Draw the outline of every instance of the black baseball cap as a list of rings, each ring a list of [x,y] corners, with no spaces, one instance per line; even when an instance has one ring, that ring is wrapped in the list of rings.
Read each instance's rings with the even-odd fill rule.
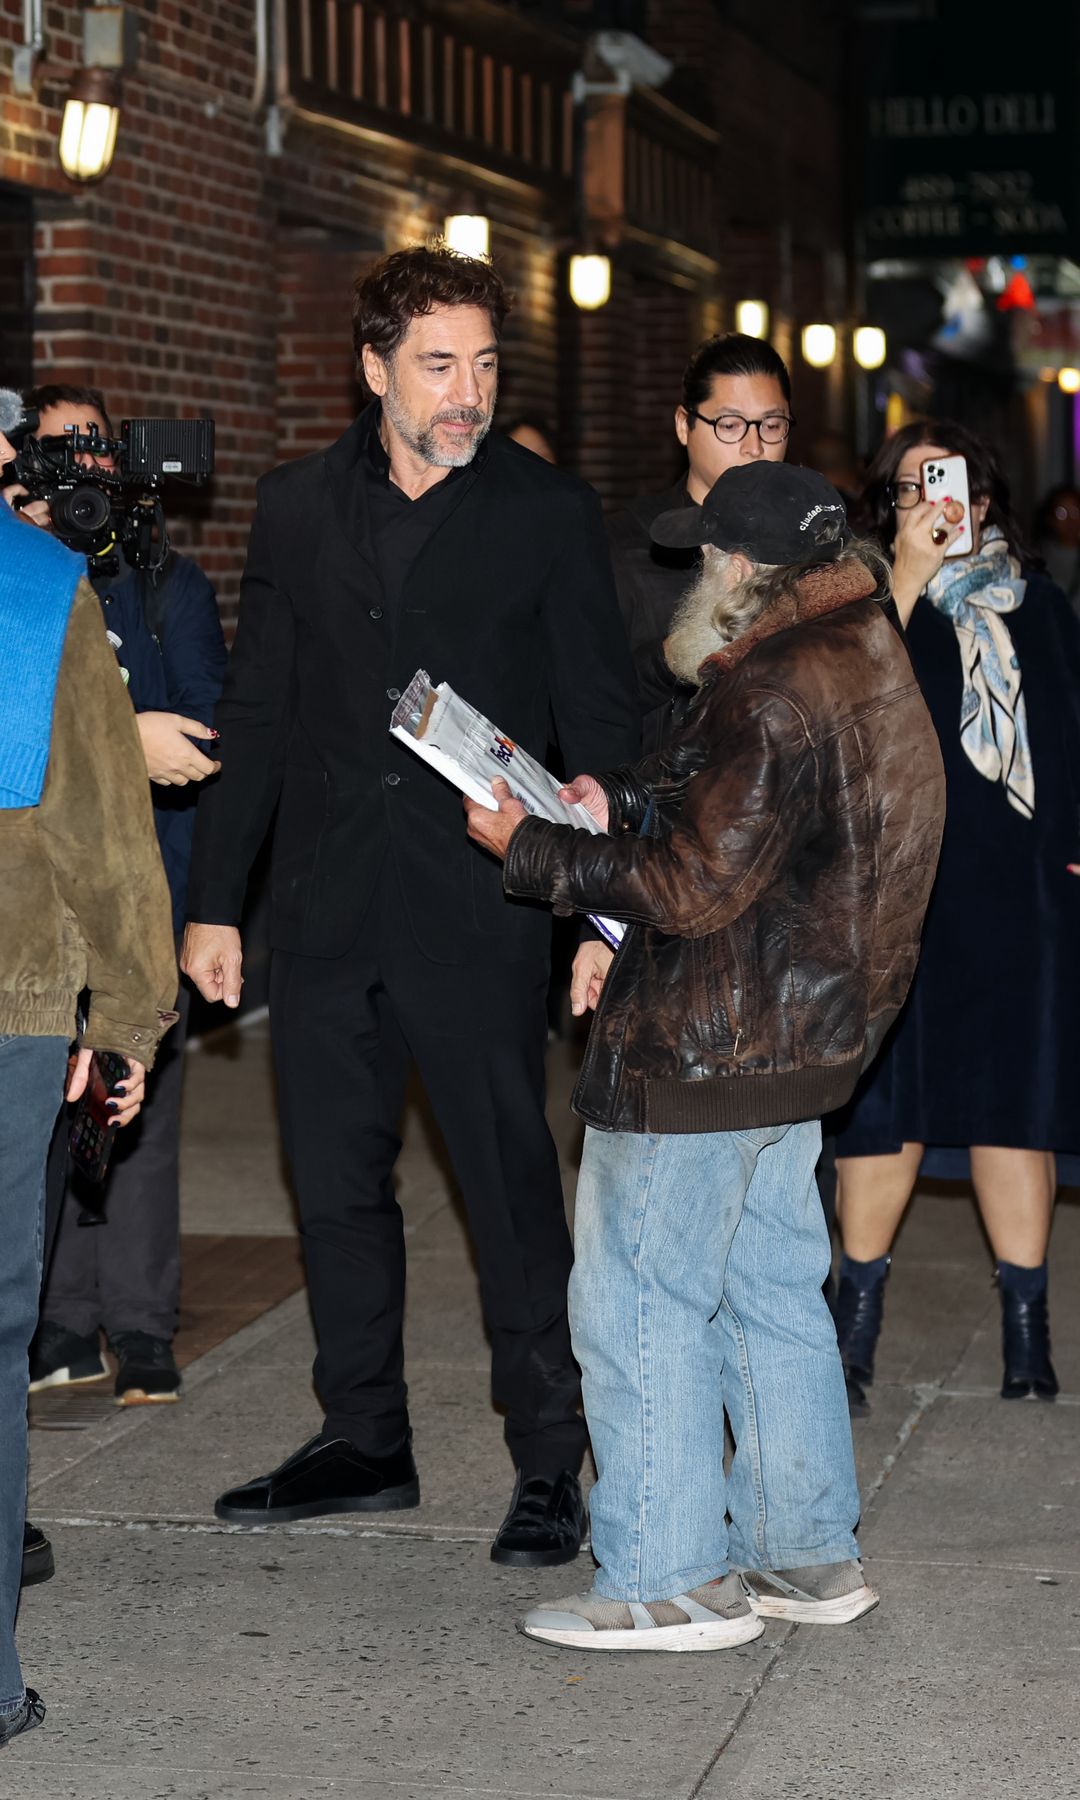
[[[719,477],[700,506],[686,505],[661,514],[651,526],[651,537],[656,544],[678,550],[710,545],[729,552],[742,552],[756,563],[778,565],[802,562],[819,551],[822,562],[835,559],[848,538],[847,513],[841,495],[824,477],[811,469],[763,460],[728,470]]]

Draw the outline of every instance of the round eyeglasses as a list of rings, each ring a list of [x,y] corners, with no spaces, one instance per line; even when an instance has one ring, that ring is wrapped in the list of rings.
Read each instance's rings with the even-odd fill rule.
[[[921,482],[914,480],[902,480],[890,484],[888,491],[894,506],[900,510],[908,510],[918,505],[923,497]]]
[[[714,418],[709,418],[694,409],[688,409],[691,416],[711,427],[718,441],[730,445],[741,442],[752,427],[757,429],[761,444],[775,445],[785,442],[796,419],[783,415],[769,415],[756,419],[748,419],[733,413],[724,413]]]

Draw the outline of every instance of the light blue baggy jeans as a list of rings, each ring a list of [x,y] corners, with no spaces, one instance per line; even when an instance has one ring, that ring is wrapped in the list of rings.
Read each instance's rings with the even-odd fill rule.
[[[587,1131],[578,1187],[569,1316],[599,1479],[589,1503],[597,1592],[614,1599],[647,1603],[670,1598],[736,1568],[786,1569],[847,1560],[858,1554],[854,1533],[859,1507],[845,1386],[834,1327],[821,1290],[831,1262],[829,1240],[814,1177],[821,1130],[816,1122],[743,1131],[658,1135]],[[729,1474],[724,1473],[724,1410],[737,1446]]]
[[[19,1598],[27,1488],[27,1427],[28,1349],[38,1318],[44,1223],[45,1170],[50,1138],[61,1104],[68,1046],[65,1037],[0,1036],[0,1403],[0,1719],[19,1711],[26,1693],[13,1633]]]

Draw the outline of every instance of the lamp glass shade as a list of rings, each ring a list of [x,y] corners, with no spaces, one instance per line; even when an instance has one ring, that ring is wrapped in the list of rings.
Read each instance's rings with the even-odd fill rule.
[[[883,330],[875,326],[861,326],[854,332],[853,351],[855,360],[860,367],[867,371],[879,369],[885,361],[887,352],[887,340]]]
[[[611,264],[609,256],[597,254],[584,254],[571,256],[569,271],[569,288],[571,297],[576,306],[584,310],[595,310],[604,306],[609,300],[611,291]]]
[[[1080,369],[1073,367],[1064,367],[1059,370],[1057,378],[1059,387],[1062,391],[1068,394],[1075,394],[1080,392]]]
[[[446,216],[444,223],[444,239],[448,246],[457,253],[479,259],[487,259],[490,252],[490,221],[485,215],[457,214]]]
[[[825,368],[833,363],[836,352],[836,331],[830,324],[814,323],[804,327],[801,336],[802,356],[810,366],[817,368]]]
[[[764,301],[754,300],[743,300],[738,303],[735,310],[735,319],[736,329],[739,333],[755,338],[764,340],[768,337],[770,317],[768,305]]]
[[[59,146],[59,158],[65,173],[73,180],[89,182],[99,179],[106,174],[111,165],[116,145],[120,112],[117,86],[107,76],[102,80],[94,80],[102,71],[81,71],[74,79],[64,107]]]

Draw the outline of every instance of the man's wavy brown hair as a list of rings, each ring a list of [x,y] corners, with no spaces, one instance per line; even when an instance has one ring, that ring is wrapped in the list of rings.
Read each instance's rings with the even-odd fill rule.
[[[513,299],[490,263],[455,252],[441,241],[402,249],[385,257],[355,283],[352,308],[353,338],[358,374],[363,379],[361,353],[366,344],[385,362],[390,362],[402,342],[413,319],[445,306],[472,306],[488,311],[494,336],[497,341]]]

